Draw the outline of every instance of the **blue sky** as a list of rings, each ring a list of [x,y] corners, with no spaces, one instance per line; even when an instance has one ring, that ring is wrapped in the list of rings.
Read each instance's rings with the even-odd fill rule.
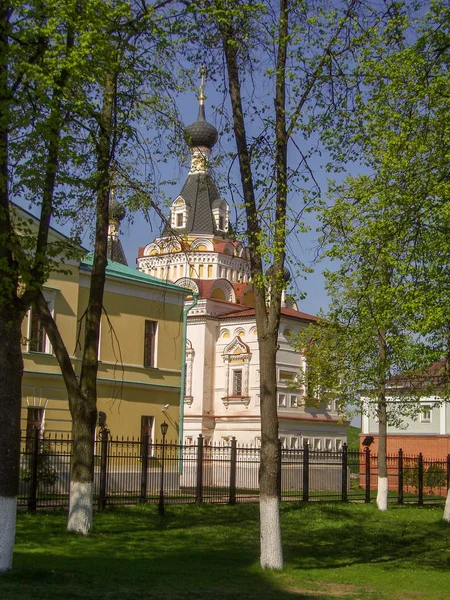
[[[158,236],[160,229],[160,222],[157,216],[151,224],[142,215],[137,213],[132,222],[124,221],[121,225],[121,240],[130,267],[134,267],[139,247],[144,246]],[[299,310],[316,315],[320,309],[327,309],[328,299],[324,287],[323,264],[316,264],[314,268],[314,273],[307,274],[305,279],[298,277],[293,280],[291,292],[298,296],[299,291],[307,294],[305,298],[299,302]],[[318,224],[313,213],[306,216],[310,231],[291,236],[288,245],[288,251],[294,260],[299,260],[307,266],[311,265],[315,257],[319,233],[316,231]],[[164,194],[171,199],[175,198],[181,190],[183,184],[188,172],[188,168],[181,166],[178,160],[173,159],[162,167],[161,171],[164,178],[176,180],[176,185],[164,185]],[[198,103],[196,91],[192,91],[183,95],[179,103],[181,116],[186,127],[197,119]],[[206,116],[208,121],[218,126],[215,122],[215,112],[211,98],[206,98]],[[222,145],[221,150],[231,151],[235,150],[233,142],[222,139],[219,141]],[[317,163],[317,171],[323,192],[326,187],[326,181],[321,172],[320,167]],[[222,193],[231,206],[232,201],[231,193],[227,194],[226,190]],[[240,178],[236,170],[233,175],[237,186]],[[234,211],[230,205],[232,218]],[[224,175],[223,171],[216,175]]]

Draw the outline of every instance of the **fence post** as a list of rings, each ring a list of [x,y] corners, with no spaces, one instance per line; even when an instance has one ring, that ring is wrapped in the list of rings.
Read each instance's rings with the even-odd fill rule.
[[[141,451],[141,484],[140,503],[146,503],[147,499],[148,466],[149,434],[148,430],[144,430],[142,434],[141,443],[142,444]]]
[[[101,446],[100,469],[100,479],[99,492],[98,507],[99,511],[103,511],[106,506],[106,491],[107,469],[108,445],[109,434],[109,430],[106,428],[101,428]]]
[[[196,496],[196,503],[203,503],[203,437],[200,433],[198,439],[197,452],[197,459]]]
[[[303,447],[303,486],[302,484],[303,490],[303,501],[307,502],[309,499],[309,446],[307,442],[304,442]]]
[[[400,448],[398,452],[398,504],[403,504],[403,452],[401,448]]]
[[[366,447],[365,450],[365,501],[366,503],[370,503],[370,485],[371,481],[370,464],[370,451],[369,447]]]
[[[31,453],[30,476],[31,476],[30,483],[30,494],[28,502],[28,510],[34,513],[36,512],[37,502],[38,478],[39,445],[40,427],[34,427],[32,435],[32,449]]]
[[[341,497],[343,502],[347,502],[348,498],[347,492],[348,488],[348,448],[347,443],[344,442],[342,452],[342,466],[341,489]]]
[[[236,505],[236,481],[237,459],[237,444],[236,439],[233,435],[231,442],[230,461],[230,471],[229,494],[229,505]]]
[[[418,463],[418,503],[419,505],[423,505],[423,454],[419,452]]]

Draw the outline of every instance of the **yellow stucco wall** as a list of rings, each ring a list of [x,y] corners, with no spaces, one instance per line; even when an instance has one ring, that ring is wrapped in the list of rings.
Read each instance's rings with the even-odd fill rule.
[[[160,288],[153,289],[150,285],[109,277],[105,286],[104,305],[107,314],[102,317],[98,380],[98,410],[107,413],[107,425],[113,436],[140,437],[142,416],[154,416],[154,437],[160,439],[160,424],[164,419],[169,425],[167,439],[177,439],[178,432],[181,367],[183,294],[166,293]],[[28,406],[45,408],[44,431],[54,434],[68,434],[71,429],[71,419],[65,386],[56,358],[51,354],[28,352],[26,343],[23,347],[24,367],[22,417],[22,431],[26,430]],[[47,281],[47,289],[54,299],[55,318],[77,374],[81,368],[82,347],[77,347],[78,321],[86,308],[89,291],[88,286],[89,275],[74,267],[68,275],[55,274]],[[156,368],[143,368],[145,320],[158,321]],[[28,331],[28,321],[26,317],[23,324],[24,342]],[[80,342],[84,341],[81,331]],[[170,407],[163,411],[166,404]]]

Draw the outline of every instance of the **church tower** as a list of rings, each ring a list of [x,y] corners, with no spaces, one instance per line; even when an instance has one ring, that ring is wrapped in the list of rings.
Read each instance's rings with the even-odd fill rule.
[[[217,129],[205,119],[204,72],[200,88],[198,119],[185,129],[185,138],[191,153],[190,170],[180,192],[171,203],[169,218],[160,236],[139,250],[137,268],[153,276],[183,286],[199,296],[196,302],[188,301],[184,399],[180,412],[183,416],[182,441],[186,444],[194,443],[200,433],[210,443],[230,444],[233,437],[241,444],[259,445],[261,436],[259,392],[260,372],[258,341],[248,249],[234,235],[230,224],[228,203],[221,195],[215,183],[209,160],[218,138]],[[345,425],[341,425],[334,409],[305,407],[302,401],[303,390],[293,387],[297,373],[305,368],[304,359],[292,342],[297,332],[318,318],[298,311],[285,301],[282,305],[277,356],[277,397],[281,441],[284,448],[300,448],[306,440],[316,449],[338,449],[345,439]],[[157,336],[164,330],[157,325]],[[284,280],[290,279],[287,271]]]
[[[212,298],[238,304],[253,306],[253,297],[250,284],[250,265],[248,251],[233,235],[229,219],[229,206],[225,199],[221,197],[209,167],[209,161],[212,150],[218,139],[218,133],[215,127],[206,121],[204,99],[204,89],[205,77],[203,71],[199,97],[199,110],[197,120],[185,129],[185,138],[190,150],[191,164],[187,178],[179,194],[172,202],[169,217],[161,236],[145,247],[139,249],[137,263],[138,269],[158,278],[173,282],[199,293],[200,297]]]

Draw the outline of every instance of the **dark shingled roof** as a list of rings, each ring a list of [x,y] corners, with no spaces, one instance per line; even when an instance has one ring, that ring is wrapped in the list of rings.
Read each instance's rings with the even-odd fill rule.
[[[128,266],[124,251],[121,243],[119,239],[114,241],[109,235],[108,239],[107,258],[115,262],[120,263],[126,266]]]
[[[209,174],[201,173],[195,174],[189,174],[180,194],[189,208],[187,226],[182,229],[176,228],[176,234],[196,233],[201,234],[214,234],[218,231],[212,214],[212,205],[220,196],[214,181]],[[170,225],[166,224],[163,235],[170,235],[172,232]]]

